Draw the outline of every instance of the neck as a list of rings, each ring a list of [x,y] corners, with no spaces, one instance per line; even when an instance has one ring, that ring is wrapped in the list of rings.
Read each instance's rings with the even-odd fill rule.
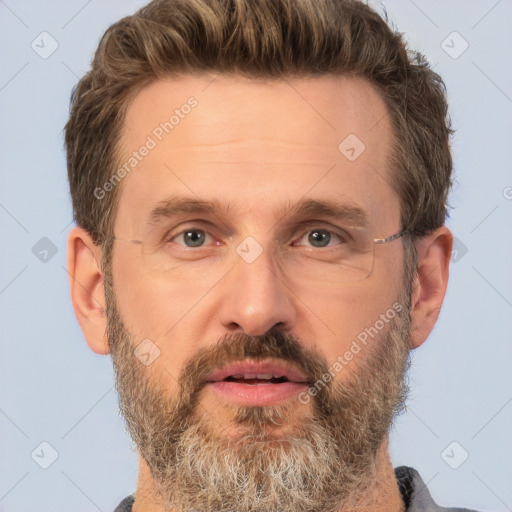
[[[348,509],[342,509],[338,512],[405,512],[405,507],[395,477],[388,449],[388,440],[386,439],[382,444],[379,450],[376,463],[377,467],[376,477],[374,483],[368,490],[364,498],[364,505],[358,506]],[[133,512],[182,512],[180,511],[166,509],[159,498],[148,466],[139,455],[139,472],[135,502],[133,506]]]

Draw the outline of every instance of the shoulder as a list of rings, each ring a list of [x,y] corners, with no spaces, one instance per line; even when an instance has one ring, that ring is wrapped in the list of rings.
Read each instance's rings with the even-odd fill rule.
[[[406,507],[407,512],[476,512],[476,511],[464,508],[447,508],[437,505],[434,501],[427,487],[416,469],[405,466],[395,467],[395,476]]]
[[[131,495],[122,500],[122,501],[116,508],[113,512],[132,512],[132,507],[135,500],[135,499],[134,495]]]

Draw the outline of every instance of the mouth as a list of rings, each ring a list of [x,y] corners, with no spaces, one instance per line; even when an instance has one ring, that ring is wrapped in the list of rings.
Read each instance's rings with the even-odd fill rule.
[[[286,364],[277,362],[270,360],[257,361],[248,359],[243,361],[236,362],[226,365],[222,369],[212,372],[206,379],[207,382],[236,382],[250,385],[265,384],[278,384],[288,382],[303,384],[307,383],[306,377],[299,371]]]
[[[237,403],[238,405],[255,406],[275,405],[284,401],[294,398],[308,386],[307,379],[301,372],[285,364],[269,360],[263,361],[246,360],[229,364],[217,371],[211,373],[206,380],[206,385],[218,394],[224,400]]]
[[[242,384],[252,385],[263,384],[279,384],[285,382],[290,382],[286,376],[276,377],[269,374],[260,374],[256,375],[252,374],[248,374],[244,375],[240,374],[236,375],[230,376],[224,379],[225,382],[236,382]]]

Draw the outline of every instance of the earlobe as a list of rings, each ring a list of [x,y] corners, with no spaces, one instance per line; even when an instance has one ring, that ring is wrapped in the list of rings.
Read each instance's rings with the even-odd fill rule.
[[[443,226],[417,242],[418,262],[418,269],[413,286],[411,301],[411,328],[410,345],[411,349],[417,348],[423,344],[432,330],[438,318],[447,288],[449,273],[449,267],[453,243],[453,236],[449,229]]]
[[[101,248],[95,244],[90,236],[84,229],[76,227],[70,233],[68,239],[68,248],[67,261],[72,303],[76,316],[88,345],[94,352],[104,355],[110,352],[106,336],[106,313],[103,280],[100,264]]]

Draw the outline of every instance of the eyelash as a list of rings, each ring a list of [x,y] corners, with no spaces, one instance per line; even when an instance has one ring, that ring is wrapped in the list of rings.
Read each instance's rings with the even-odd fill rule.
[[[189,232],[195,232],[200,231],[205,233],[206,237],[210,237],[216,239],[207,230],[200,228],[188,228],[183,230],[178,233],[171,236],[166,237],[166,243],[172,242],[175,239]],[[192,249],[195,247],[187,247],[186,245],[182,244],[176,244],[190,249]],[[222,243],[218,242],[214,244],[217,245],[222,245],[220,244]],[[197,246],[200,247],[205,247],[205,245],[200,245],[202,246]]]
[[[314,246],[300,245],[295,245],[298,240],[300,240],[309,234],[316,231],[321,231],[329,233],[331,237],[339,240],[341,244],[347,243],[350,239],[350,235],[344,232],[344,235],[338,234],[334,230],[323,227],[308,226],[306,230],[303,230],[299,236],[294,238],[292,243],[294,247],[300,247],[302,246],[312,248],[316,248]],[[189,227],[175,234],[169,234],[164,237],[164,242],[169,243],[188,232],[194,232],[199,231],[204,232],[206,236],[217,240],[214,236],[205,229],[201,227]],[[212,246],[210,245],[202,245],[195,247],[189,247],[184,244],[173,242],[187,249],[197,249]],[[218,239],[214,245],[219,246],[223,244]],[[322,249],[333,248],[332,244],[327,246],[319,248]]]

